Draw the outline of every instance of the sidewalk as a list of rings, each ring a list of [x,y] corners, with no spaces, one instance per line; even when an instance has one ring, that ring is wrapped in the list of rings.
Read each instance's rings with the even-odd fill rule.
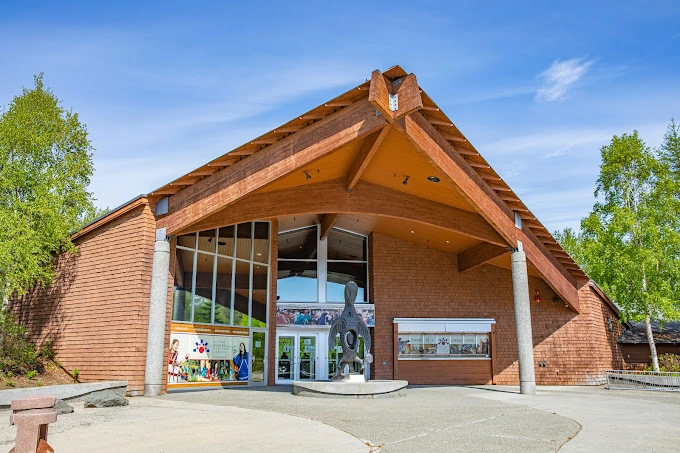
[[[233,451],[246,452],[332,452],[364,453],[369,452],[369,447],[349,434],[314,420],[283,414],[233,407],[208,405],[137,397],[130,399],[130,406],[98,409],[83,409],[83,402],[73,402],[75,413],[59,415],[57,423],[50,425],[48,440],[57,453],[66,452],[143,452],[147,453],[204,451],[213,452]],[[10,427],[8,421],[11,410],[0,411],[0,451],[8,451],[13,445],[17,427]]]

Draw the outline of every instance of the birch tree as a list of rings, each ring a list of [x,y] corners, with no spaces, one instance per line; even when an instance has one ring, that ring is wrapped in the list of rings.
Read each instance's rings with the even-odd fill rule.
[[[645,321],[653,369],[659,371],[658,361],[651,322],[678,319],[680,315],[680,304],[677,283],[680,272],[678,261],[680,240],[677,224],[677,199],[674,195],[671,168],[668,162],[657,158],[635,131],[632,135],[613,136],[610,144],[601,148],[602,161],[595,191],[596,202],[592,211],[581,223],[580,235],[568,229],[558,235],[564,247],[584,269],[622,309],[621,316],[624,321]]]
[[[5,303],[12,294],[22,295],[31,286],[50,283],[54,275],[53,262],[55,255],[63,251],[73,251],[74,247],[69,238],[71,233],[81,225],[84,217],[93,211],[91,194],[87,190],[93,170],[91,148],[85,125],[80,122],[77,114],[63,109],[55,95],[43,85],[42,75],[37,75],[34,88],[24,90],[0,114],[0,297]]]

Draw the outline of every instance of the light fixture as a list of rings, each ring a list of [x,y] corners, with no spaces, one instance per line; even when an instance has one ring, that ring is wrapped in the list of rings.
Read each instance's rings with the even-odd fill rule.
[[[447,245],[449,243],[451,242],[448,240],[446,240]]]
[[[537,291],[536,289],[535,293],[534,300],[537,304],[540,304],[541,300],[540,294],[538,289]]]
[[[227,245],[226,244],[226,242],[220,241],[219,240],[218,245],[223,246]]]
[[[440,178],[439,178],[436,176],[429,176],[427,177],[428,181],[436,183],[440,182]]]
[[[416,232],[414,230],[410,230],[410,233],[414,234]]]
[[[260,253],[255,254],[258,256],[262,256],[262,254]]]
[[[408,183],[408,181],[410,177],[408,176],[406,176],[406,177],[402,183],[403,185],[407,185]]]
[[[307,170],[304,170],[303,172],[307,180],[311,179],[312,178],[310,174],[309,174]]]

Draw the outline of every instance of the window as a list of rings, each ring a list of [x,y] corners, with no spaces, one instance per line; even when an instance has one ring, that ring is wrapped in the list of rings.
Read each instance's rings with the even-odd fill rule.
[[[270,226],[269,222],[252,222],[210,230],[178,237],[175,256],[173,304],[172,317],[173,321],[211,324],[266,327],[269,289],[269,242]]]
[[[313,226],[280,233],[278,241],[278,252],[277,289],[279,302],[335,302],[340,303],[344,302],[344,289],[347,282],[352,281],[356,282],[359,288],[356,303],[368,302],[368,278],[367,237],[361,235],[333,228],[325,240],[319,240],[319,226]]]
[[[435,359],[458,358],[490,358],[489,333],[399,333],[397,346],[399,359]]]

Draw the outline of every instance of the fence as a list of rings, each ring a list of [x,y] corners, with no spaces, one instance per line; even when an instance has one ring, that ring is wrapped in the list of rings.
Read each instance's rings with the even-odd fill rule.
[[[650,390],[667,391],[680,391],[680,372],[663,372],[641,371],[607,370],[606,373],[608,389]]]

